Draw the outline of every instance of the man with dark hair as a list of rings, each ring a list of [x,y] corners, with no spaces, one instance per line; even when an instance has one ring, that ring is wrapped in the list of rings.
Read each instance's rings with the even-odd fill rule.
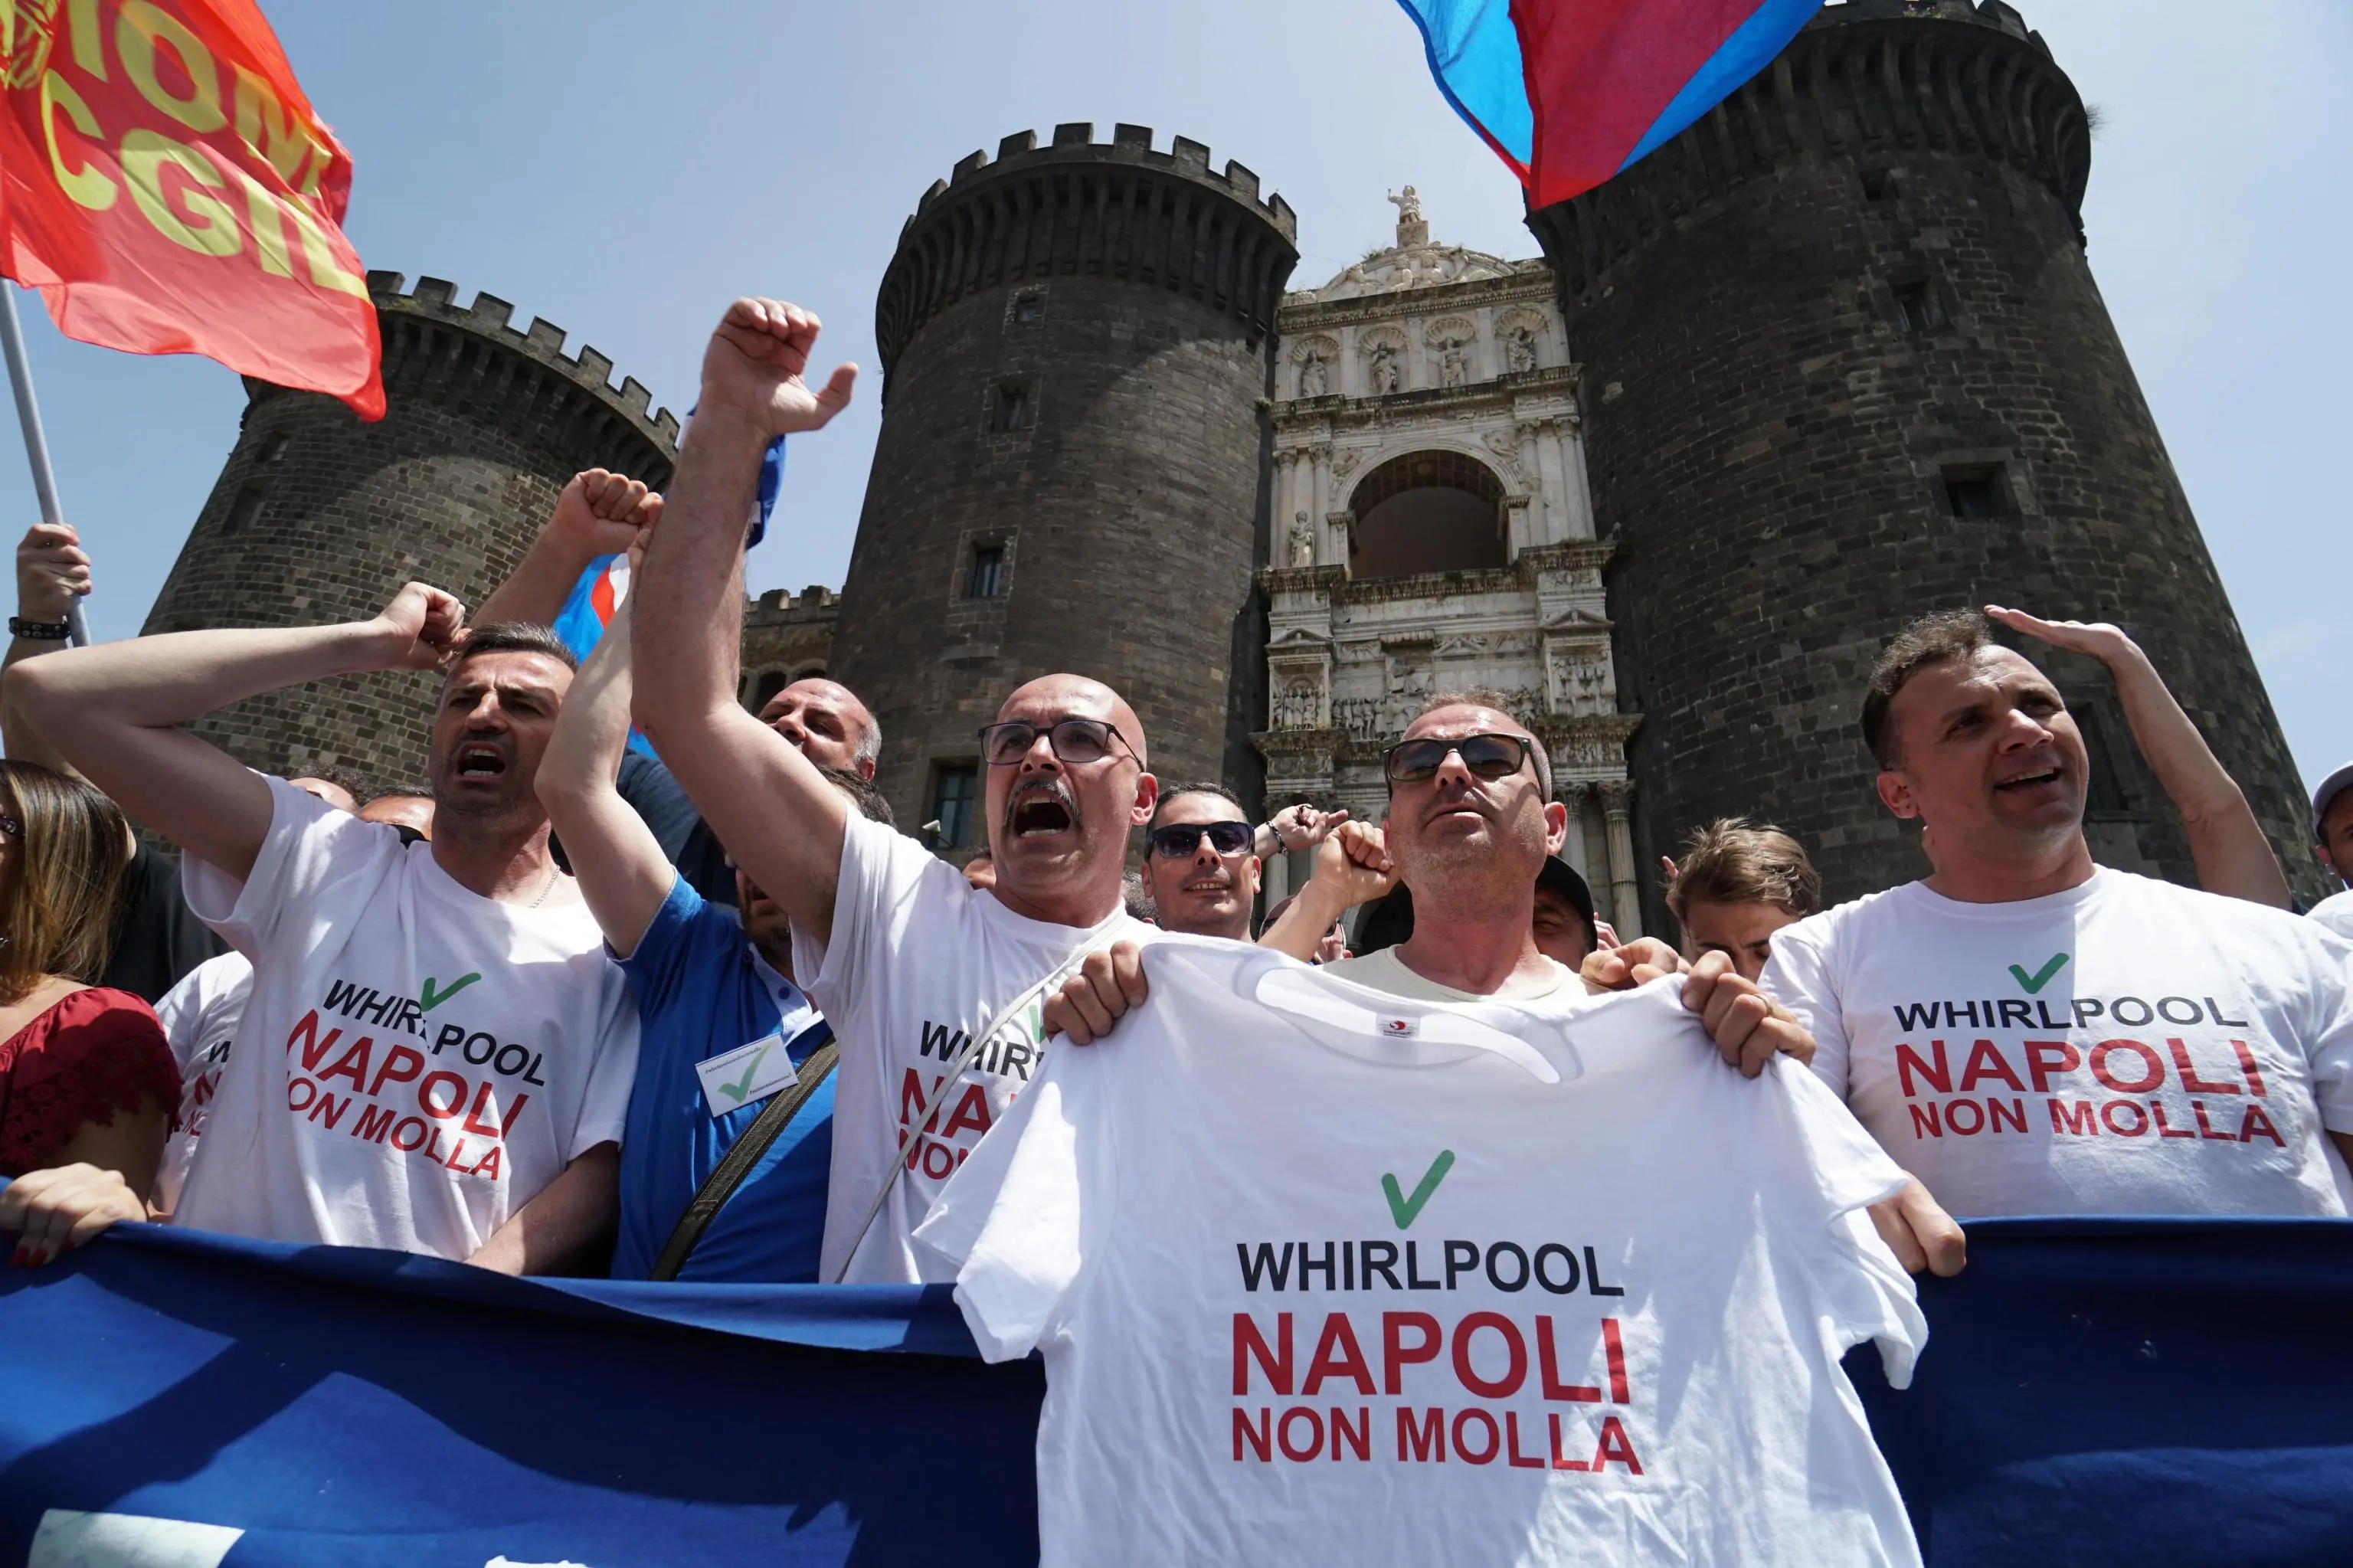
[[[2348,762],[2326,777],[2313,794],[2313,821],[2317,857],[2349,890],[2337,893],[2312,908],[2311,916],[2340,936],[2353,939],[2353,762]]]
[[[1777,828],[1736,817],[1720,819],[1690,833],[1682,863],[1666,860],[1667,902],[1682,930],[1683,956],[1694,959],[1709,951],[1725,953],[1743,978],[1757,981],[1769,958],[1771,934],[1817,911],[1820,906],[1820,880],[1799,840]]]
[[[660,516],[663,499],[640,482],[599,468],[575,474],[522,562],[481,606],[484,619],[515,619],[552,624],[585,570],[600,556],[642,548]],[[705,901],[732,906],[736,896],[734,869],[715,837],[663,762],[641,749],[631,748],[620,762],[617,790],[654,833],[666,856]],[[758,717],[820,766],[846,770],[870,781],[874,775],[881,752],[880,726],[862,702],[847,688],[822,676],[807,676],[788,683],[763,704]]]
[[[253,987],[176,1208],[175,1224],[270,1239],[389,1247],[470,1261],[510,1273],[556,1271],[592,1249],[610,1197],[638,1037],[635,1014],[579,891],[554,861],[533,779],[573,675],[571,656],[545,628],[506,624],[464,633],[462,605],[441,590],[410,583],[372,620],[318,628],[177,632],[81,649],[26,662],[8,675],[17,705],[84,774],[185,852],[188,903],[254,961]],[[241,765],[177,727],[187,718],[259,693],[338,673],[444,667],[428,756],[437,834],[419,847]]]
[[[639,1015],[641,1039],[619,1170],[614,1277],[760,1283],[817,1283],[833,1139],[833,1031],[796,983],[786,910],[738,868],[735,911],[705,900],[667,859],[655,834],[622,798],[614,781],[630,731],[632,610],[625,605],[587,662],[568,697],[535,784],[590,908],[625,973]],[[882,796],[856,773],[828,768],[822,777],[872,821],[892,821]]]
[[[406,843],[430,840],[433,835],[433,800],[429,790],[404,787],[380,793],[360,807],[356,814],[364,821],[393,826]]]
[[[699,402],[633,602],[636,717],[738,863],[789,916],[798,980],[827,1013],[840,1052],[823,1276],[866,1284],[943,1280],[949,1271],[915,1255],[911,1237],[935,1193],[1033,1075],[1046,1045],[1035,1002],[1082,955],[1121,936],[1149,936],[1122,907],[1125,851],[1133,830],[1149,820],[1156,797],[1143,726],[1124,698],[1102,683],[1071,673],[1044,675],[1010,693],[981,734],[984,820],[997,879],[987,894],[913,840],[856,816],[806,752],[737,705],[744,532],[765,448],[776,436],[821,428],[849,401],[856,369],[845,365],[819,389],[802,379],[820,326],[810,313],[778,301],[747,298],[732,303],[705,349]]]
[[[1898,1160],[1957,1213],[2345,1214],[2353,1128],[2353,953],[2316,925],[2275,909],[2095,865],[2082,830],[2089,767],[2084,739],[2058,689],[2031,662],[1991,641],[1989,622],[1970,611],[1947,611],[1917,620],[1891,641],[1871,679],[1862,709],[1863,736],[1880,765],[1876,792],[1893,814],[1923,823],[1928,877],[1801,920],[1775,934],[1764,983],[1808,1025],[1820,1046],[1812,1065]]]
[[[1238,800],[1219,784],[1204,782],[1163,790],[1146,829],[1141,875],[1162,929],[1248,941],[1262,863],[1253,850],[1254,831]]]

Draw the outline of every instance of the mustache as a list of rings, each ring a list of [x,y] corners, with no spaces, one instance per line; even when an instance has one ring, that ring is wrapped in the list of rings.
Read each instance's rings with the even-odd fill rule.
[[[1022,806],[1033,800],[1042,797],[1059,803],[1069,816],[1073,828],[1082,825],[1077,797],[1066,780],[1056,776],[1030,779],[1018,785],[1009,792],[1003,814],[1003,824],[1009,833],[1016,816]]]

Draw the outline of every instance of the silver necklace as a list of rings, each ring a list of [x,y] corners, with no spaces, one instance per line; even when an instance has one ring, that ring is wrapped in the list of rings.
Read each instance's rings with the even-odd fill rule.
[[[540,891],[526,907],[534,910],[540,907],[547,895],[552,889],[559,874],[559,871],[551,857],[546,878]]]

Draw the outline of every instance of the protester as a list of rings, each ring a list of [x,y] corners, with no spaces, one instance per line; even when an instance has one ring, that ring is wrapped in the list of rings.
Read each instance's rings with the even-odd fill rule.
[[[2083,738],[2057,688],[2028,660],[1992,642],[1989,620],[1971,610],[1923,616],[1890,641],[1872,674],[1861,717],[1882,800],[1895,816],[1922,822],[1931,875],[1804,919],[1776,933],[1764,983],[1810,1028],[1819,1048],[1812,1064],[1887,1150],[1949,1208],[1962,1214],[2345,1214],[2353,1105],[2353,952],[2316,923],[2238,899],[2095,865],[2082,831],[2089,765]]]
[[[224,944],[187,910],[182,898],[178,860],[138,842],[124,867],[100,987],[131,991],[153,1005],[189,971],[226,949]],[[66,648],[67,617],[74,599],[91,591],[90,562],[69,524],[36,524],[20,542],[16,554],[18,607],[2,670]],[[0,691],[0,727],[8,758],[69,773],[72,768]]]
[[[2021,610],[1988,605],[1984,613],[1993,621],[2055,647],[2097,659],[2110,674],[2132,738],[2180,818],[2200,885],[2205,890],[2285,910],[2294,903],[2276,855],[2240,789],[2220,763],[2144,652],[2122,630],[2111,624],[2043,620]]]
[[[1312,951],[1301,956],[1304,961],[1318,964],[1333,962],[1351,955],[1345,924],[1336,918],[1328,929],[1317,939]],[[1283,949],[1280,945],[1269,940],[1269,936],[1281,927],[1284,916],[1300,895],[1295,893],[1285,895],[1268,910],[1260,944]]]
[[[0,1196],[0,1231],[19,1234],[13,1262],[40,1264],[87,1239],[114,1217],[143,1217],[142,1199],[152,1185],[179,1095],[179,1077],[155,1017],[143,999],[94,984],[103,960],[121,867],[129,853],[127,824],[112,802],[88,785],[37,765],[0,761],[0,1175],[13,1181]]]
[[[599,557],[628,551],[659,515],[663,499],[639,482],[598,468],[575,474],[523,559],[480,609],[481,619],[553,624],[582,574]],[[617,790],[654,832],[666,855],[706,902],[733,906],[736,896],[734,873],[722,847],[660,758],[635,747],[621,761]],[[880,727],[861,701],[837,683],[815,676],[790,683],[767,701],[758,716],[823,767],[841,768],[871,780],[880,756]]]
[[[1668,906],[1682,928],[1682,955],[1692,960],[1710,951],[1725,953],[1744,980],[1757,981],[1769,957],[1771,934],[1817,911],[1820,905],[1820,880],[1799,842],[1781,830],[1735,817],[1720,819],[1689,834],[1683,862],[1666,861]]]
[[[400,832],[405,843],[432,839],[433,800],[429,791],[402,789],[377,795],[358,809],[357,814],[362,821],[393,826]]]
[[[533,779],[572,676],[570,655],[544,628],[491,625],[464,632],[462,605],[440,590],[411,583],[371,621],[291,630],[185,631],[81,649],[20,664],[8,675],[19,707],[88,777],[187,854],[188,901],[253,959],[253,990],[174,1212],[175,1223],[248,1236],[421,1251],[514,1273],[554,1271],[584,1257],[612,1211],[617,1149],[637,1046],[636,1018],[579,891],[553,861]],[[253,773],[177,727],[185,718],[267,690],[346,673],[432,669],[446,661],[429,754],[437,835],[427,846],[332,809],[288,783]]]
[[[2325,778],[2313,795],[2313,820],[2318,858],[2348,888],[2322,900],[2309,914],[2338,935],[2353,940],[2353,762],[2348,762]]]
[[[1837,1362],[1846,1348],[1873,1337],[1897,1385],[1925,1332],[1911,1285],[1862,1213],[1906,1188],[1905,1178],[1799,1063],[1767,1065],[1808,1043],[1717,955],[1682,981],[1594,999],[1532,931],[1538,870],[1567,832],[1539,740],[1490,705],[1441,698],[1388,752],[1387,850],[1421,906],[1412,936],[1397,948],[1308,970],[1237,943],[1176,936],[1103,963],[1148,969],[1152,991],[1113,1045],[1050,1054],[1044,1074],[942,1193],[917,1242],[957,1268],[955,1298],[985,1359],[1046,1356],[1047,1406],[1039,1429],[1039,1524],[1048,1562],[1124,1563],[1141,1542],[1182,1541],[1187,1561],[1404,1563],[1619,1560],[1630,1516],[1658,1554],[1725,1562],[1916,1562],[1902,1504]],[[1049,1006],[1076,1040],[1100,1033],[1134,997],[1074,978]],[[1686,1487],[1670,1522],[1652,1521],[1607,1474]],[[1712,1044],[1685,992],[1707,1011],[1740,1018]],[[1723,1071],[1717,1049],[1764,1081]]]
[[[1237,799],[1220,785],[1201,782],[1163,791],[1147,827],[1141,875],[1162,929],[1248,941],[1260,884],[1261,860],[1251,848],[1261,829],[1253,829]]]
[[[749,878],[782,906],[794,929],[795,974],[835,1029],[839,1058],[823,1276],[869,1283],[946,1278],[937,1261],[919,1265],[909,1238],[940,1186],[1035,1072],[1045,1042],[1035,1002],[1076,959],[1115,938],[1148,935],[1122,907],[1123,863],[1129,832],[1149,820],[1156,798],[1142,724],[1114,691],[1079,675],[1047,675],[1013,692],[982,736],[984,819],[997,881],[987,895],[913,841],[857,816],[808,756],[735,705],[743,534],[766,444],[777,435],[820,428],[848,401],[856,372],[845,365],[818,393],[801,379],[819,323],[805,311],[769,300],[741,299],[729,307],[705,354],[698,414],[689,429],[634,608],[636,717]]]
[[[622,799],[614,782],[630,732],[632,608],[624,605],[575,682],[537,777],[537,789],[610,950],[621,963],[639,1012],[641,1039],[620,1164],[618,1236],[610,1270],[615,1278],[815,1284],[825,1223],[834,1099],[832,1031],[792,980],[791,938],[783,908],[738,871],[737,913],[705,901],[667,859],[652,830]],[[889,824],[889,809],[873,787],[854,774],[826,768],[826,779],[872,819]],[[729,1163],[723,1192],[712,1178],[747,1136],[766,1139],[765,1152]],[[790,1105],[781,1127],[762,1121],[779,1097]]]

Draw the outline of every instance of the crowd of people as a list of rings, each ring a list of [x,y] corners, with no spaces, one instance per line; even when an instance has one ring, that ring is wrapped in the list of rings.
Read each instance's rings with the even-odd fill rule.
[[[819,324],[797,306],[744,299],[719,324],[669,493],[596,470],[571,482],[523,562],[476,613],[430,585],[399,586],[371,620],[303,629],[182,631],[69,651],[60,629],[90,569],[70,528],[37,526],[24,539],[0,715],[0,1217],[19,1264],[46,1263],[119,1221],[147,1220],[280,1241],[393,1247],[505,1271],[743,1282],[920,1282],[955,1277],[916,1229],[1053,1050],[1117,1050],[1124,1019],[1151,1007],[1152,944],[1165,933],[1266,948],[1373,992],[1426,1002],[1525,1004],[1662,983],[1742,1075],[1810,1069],[1910,1179],[1870,1209],[1878,1234],[1905,1267],[1953,1274],[1966,1258],[1958,1213],[2346,1214],[2353,1184],[2353,893],[2301,914],[2256,818],[2144,654],[2121,630],[1991,608],[1927,613],[1890,641],[1860,701],[1857,788],[1920,829],[1924,878],[1832,907],[1798,840],[1742,818],[1704,824],[1664,869],[1681,943],[1618,940],[1563,848],[1569,826],[1543,741],[1491,692],[1436,696],[1384,755],[1389,802],[1379,823],[1300,802],[1261,823],[1222,783],[1161,784],[1150,771],[1147,718],[1099,680],[1050,673],[1010,691],[980,737],[987,851],[959,868],[898,830],[871,780],[886,738],[857,694],[823,678],[790,683],[754,715],[736,701],[744,529],[768,442],[823,428],[850,397],[854,371],[805,380]],[[440,673],[421,782],[363,801],[340,779],[258,774],[181,726],[256,693],[375,669]],[[2092,656],[2106,666],[2140,753],[2180,815],[2202,891],[2096,864],[2083,830],[2092,759],[2057,687],[1996,632]],[[630,596],[585,664],[547,628],[589,561],[630,553]],[[2311,801],[2318,857],[2353,884],[2353,764]],[[1261,917],[1263,858],[1312,851],[1312,875]]]

